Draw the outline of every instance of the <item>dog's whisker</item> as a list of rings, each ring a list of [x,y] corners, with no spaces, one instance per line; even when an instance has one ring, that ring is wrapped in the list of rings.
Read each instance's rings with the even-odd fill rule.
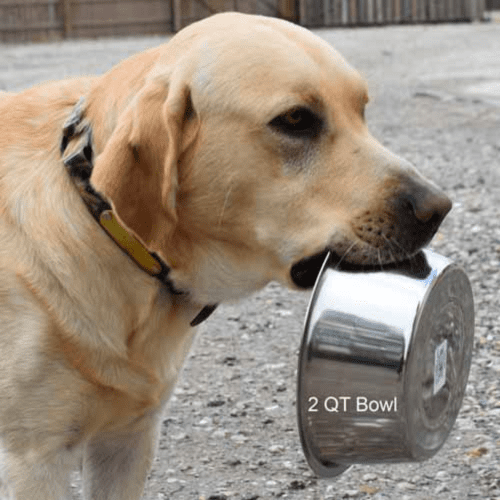
[[[393,252],[393,243],[390,238],[388,238],[384,235],[382,235],[387,244],[387,250],[390,255],[391,259],[391,261],[395,262],[397,260],[396,256]]]
[[[339,260],[336,264],[334,269],[337,270],[343,260],[357,243],[353,242],[342,255]]]
[[[226,207],[228,203],[229,199],[232,189],[232,185],[230,185],[228,190],[226,193],[224,201],[222,208],[221,213],[218,220],[218,227],[220,228],[222,224],[223,218],[225,213]]]
[[[380,249],[378,247],[377,252],[377,256],[381,271],[382,270],[384,269],[382,260],[381,255]]]
[[[402,255],[407,259],[411,259],[411,255],[404,249],[404,247],[399,244],[396,240],[392,239],[388,239],[384,237],[388,243],[390,247],[394,246],[398,248],[400,252],[396,252]],[[391,256],[392,255],[394,260],[396,260],[393,254],[391,252]]]

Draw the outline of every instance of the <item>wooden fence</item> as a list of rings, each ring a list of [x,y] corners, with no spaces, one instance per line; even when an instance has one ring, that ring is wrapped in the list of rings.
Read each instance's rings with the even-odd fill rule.
[[[8,42],[39,41],[66,38],[142,35],[172,31],[172,9],[171,0],[0,0],[0,41]]]
[[[486,0],[0,0],[0,42],[14,42],[41,41],[66,38],[142,35],[175,32],[193,22],[218,12],[231,11],[259,14],[283,18],[308,27],[373,25],[382,24],[462,21],[480,20],[483,16]]]
[[[486,10],[500,10],[500,0],[486,0]]]
[[[309,27],[334,26],[371,25],[411,23],[466,21],[482,20],[485,8],[485,0],[309,0],[300,4],[300,19],[304,20],[303,24]]]

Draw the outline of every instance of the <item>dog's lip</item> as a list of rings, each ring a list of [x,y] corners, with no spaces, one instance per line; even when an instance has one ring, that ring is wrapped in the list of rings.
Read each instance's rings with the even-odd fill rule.
[[[327,248],[319,252],[304,258],[295,263],[290,270],[290,276],[293,282],[298,288],[305,289],[309,289],[313,287],[318,277],[326,257],[330,254],[330,250]]]
[[[395,260],[391,262],[371,264],[357,264],[349,261],[346,255],[341,256],[332,248],[327,247],[323,250],[315,254],[306,257],[298,261],[291,267],[290,274],[292,281],[298,288],[305,289],[311,289],[315,284],[322,268],[327,256],[329,260],[329,265],[340,271],[353,272],[365,272],[388,271],[398,268],[421,266],[420,262],[422,253],[420,249],[410,255],[408,253],[405,258]]]
[[[309,289],[313,287],[317,280],[326,258],[328,257],[330,264],[339,270],[360,271],[360,272],[373,270],[376,266],[355,264],[347,261],[344,256],[340,256],[334,249],[328,247],[316,253],[301,259],[292,266],[290,272],[291,278],[295,285],[302,289]]]

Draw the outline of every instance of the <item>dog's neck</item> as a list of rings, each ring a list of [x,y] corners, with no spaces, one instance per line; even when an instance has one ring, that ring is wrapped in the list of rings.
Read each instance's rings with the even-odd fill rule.
[[[186,293],[177,289],[169,277],[170,267],[155,253],[150,251],[118,221],[109,202],[99,193],[95,190],[90,181],[94,161],[93,128],[90,120],[85,118],[85,99],[81,98],[75,106],[63,127],[60,148],[64,163],[70,176],[71,176],[78,188],[85,204],[96,221],[122,250],[142,269],[162,282],[171,294],[180,295]],[[206,305],[191,322],[191,326],[196,326],[209,317],[218,305]]]

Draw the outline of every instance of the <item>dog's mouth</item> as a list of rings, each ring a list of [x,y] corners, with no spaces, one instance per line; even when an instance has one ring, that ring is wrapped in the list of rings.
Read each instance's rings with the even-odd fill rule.
[[[318,277],[324,262],[330,251],[327,249],[312,256],[303,259],[292,266],[290,273],[293,283],[299,288],[306,290],[313,287]]]
[[[367,263],[359,264],[347,261],[345,254],[341,256],[333,250],[327,248],[322,251],[301,260],[292,266],[290,273],[291,278],[293,282],[298,288],[306,290],[310,289],[315,285],[326,258],[329,257],[329,266],[341,271],[356,272],[364,272],[387,271],[398,268],[405,269],[413,274],[418,275],[426,270],[426,260],[421,251],[411,254],[406,254],[404,258],[400,257],[388,262]]]
[[[317,254],[304,258],[292,266],[290,274],[292,280],[297,287],[307,290],[312,288],[316,282],[326,258],[329,256],[329,264],[337,269],[342,271],[367,272],[382,268],[380,264],[376,265],[372,264],[356,264],[348,261],[333,250],[327,248]],[[386,269],[390,264],[385,264],[382,269]]]

